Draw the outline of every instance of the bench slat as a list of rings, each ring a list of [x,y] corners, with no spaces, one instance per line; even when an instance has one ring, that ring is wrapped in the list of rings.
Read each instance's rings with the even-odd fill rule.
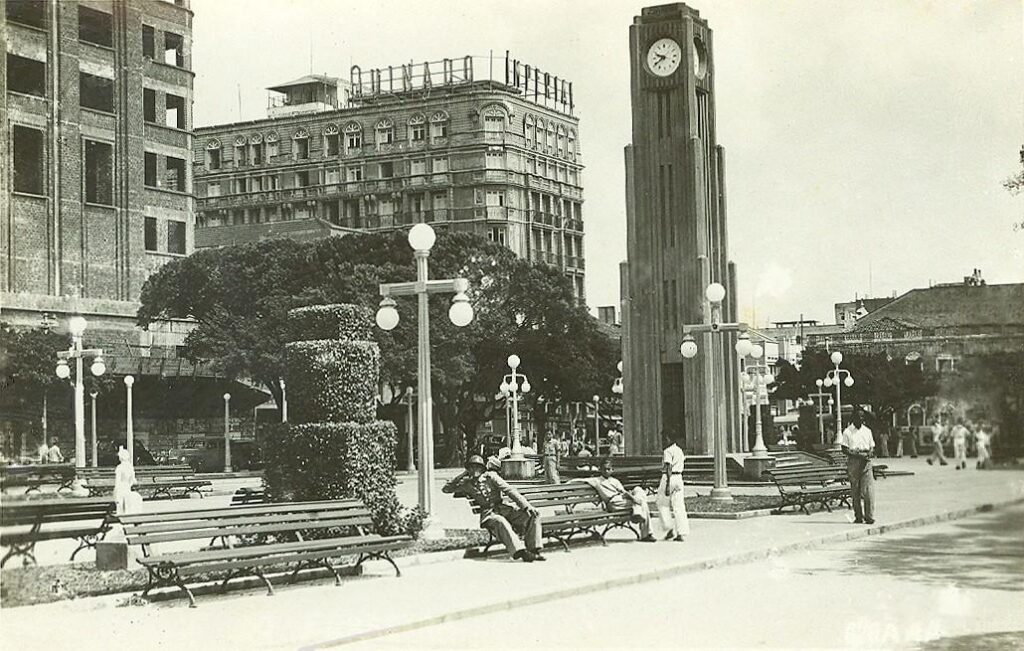
[[[271,524],[262,523],[236,526],[213,521],[204,526],[186,530],[177,530],[166,533],[139,534],[125,532],[129,544],[155,544],[159,543],[227,536],[252,535],[268,533],[290,532],[348,526],[355,527],[373,524],[369,518],[344,518],[340,519],[307,519]]]
[[[304,541],[243,546],[228,548],[207,549],[202,551],[161,554],[139,559],[142,565],[158,565],[162,563],[170,562],[180,567],[191,564],[229,560],[250,559],[287,553],[320,550],[339,550],[338,555],[342,555],[345,550],[412,539],[403,536],[385,537],[374,535],[362,535]]]
[[[327,500],[314,502],[278,502],[267,504],[244,505],[212,509],[184,511],[170,511],[154,513],[124,515],[120,518],[123,523],[139,524],[153,522],[184,520],[208,517],[240,517],[254,514],[295,513],[318,511],[333,511],[349,509],[367,509],[360,500]]]

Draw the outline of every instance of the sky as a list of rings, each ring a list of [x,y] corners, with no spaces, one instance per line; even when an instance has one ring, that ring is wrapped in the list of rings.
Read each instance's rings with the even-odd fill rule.
[[[978,267],[988,283],[1024,282],[1024,231],[1014,231],[1013,224],[1024,220],[1024,195],[1012,197],[1000,183],[1019,169],[1024,134],[1024,22],[1021,0],[830,0],[692,0],[713,31],[718,143],[725,147],[730,257],[738,265],[740,317],[757,324],[807,317],[833,323],[833,303],[959,280]],[[366,69],[407,62],[505,53],[574,82],[584,173],[584,207],[587,299],[591,307],[619,304],[618,262],[626,259],[623,149],[631,137],[628,26],[646,3],[626,1],[541,0],[391,0],[344,2],[337,0],[194,0],[195,125],[199,126],[266,117],[266,87],[313,71],[347,78],[352,63]]]

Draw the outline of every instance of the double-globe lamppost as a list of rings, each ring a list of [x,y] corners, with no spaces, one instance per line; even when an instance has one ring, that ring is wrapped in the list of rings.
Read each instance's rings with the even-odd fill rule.
[[[417,383],[418,403],[419,460],[418,490],[419,506],[427,514],[422,535],[426,538],[439,538],[444,536],[443,530],[432,516],[433,452],[433,428],[429,336],[429,294],[455,293],[448,315],[453,324],[459,327],[467,326],[473,320],[473,310],[466,293],[469,286],[468,280],[461,278],[441,280],[429,280],[428,258],[437,236],[429,224],[421,223],[410,228],[408,240],[414,252],[417,275],[417,281],[381,284],[379,290],[382,297],[376,317],[376,323],[381,329],[389,331],[395,328],[400,320],[393,296],[418,296],[418,379]]]
[[[102,376],[106,371],[102,349],[84,349],[82,339],[88,324],[85,318],[79,315],[69,318],[68,327],[73,340],[69,350],[57,352],[58,363],[55,372],[60,379],[69,379],[71,372],[68,360],[74,359],[76,368],[74,383],[75,448],[75,466],[80,469],[86,466],[85,420],[83,362],[85,357],[93,358],[90,370],[94,376]]]
[[[512,373],[505,374],[500,385],[499,390],[511,406],[512,456],[512,460],[523,460],[523,447],[521,443],[521,431],[518,406],[523,394],[529,393],[531,389],[528,377],[517,370],[520,365],[521,361],[518,355],[512,354],[507,359],[507,364]]]
[[[759,344],[753,344],[746,333],[742,333],[735,347],[741,359],[748,356],[753,359],[753,363],[744,362],[743,366],[745,374],[744,381],[752,390],[754,397],[756,438],[752,451],[752,458],[759,459],[767,459],[769,455],[763,439],[763,431],[761,407],[761,395],[763,389],[767,399],[767,386],[774,382],[774,378],[767,364],[760,362],[764,355],[764,348]]]
[[[817,392],[809,395],[810,398],[817,398],[817,412],[820,438],[823,445],[825,444],[824,415],[825,414],[823,400],[830,395],[822,391],[824,381],[820,378],[815,380],[815,384],[817,387]]]
[[[854,379],[849,370],[840,368],[843,358],[841,351],[835,351],[831,353],[830,359],[835,368],[827,372],[822,384],[828,388],[835,386],[836,429],[837,441],[842,433],[842,416],[841,385],[845,384],[848,388],[854,386]]]
[[[714,354],[714,350],[719,347],[712,345],[711,357],[712,363],[710,395],[711,399],[706,409],[711,419],[714,444],[714,487],[711,492],[711,501],[722,502],[731,502],[733,498],[727,482],[725,440],[724,397],[724,366],[719,354]],[[721,284],[716,282],[708,285],[705,292],[705,297],[710,305],[710,323],[683,326],[684,338],[680,347],[680,352],[685,359],[692,359],[699,352],[693,333],[710,333],[712,336],[734,331],[745,332],[748,327],[743,323],[721,323],[721,305],[726,295],[726,288]],[[743,339],[736,343],[738,353],[745,354],[739,350]],[[751,344],[747,338],[746,345]]]

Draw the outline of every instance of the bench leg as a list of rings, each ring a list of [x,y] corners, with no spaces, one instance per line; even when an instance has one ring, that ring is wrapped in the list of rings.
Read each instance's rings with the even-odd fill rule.
[[[377,559],[389,562],[396,571],[396,577],[401,577],[401,571],[388,552],[375,552],[361,553],[358,561],[354,567],[359,568],[364,561],[376,558]]]
[[[569,552],[570,550],[567,540],[561,535],[557,534],[548,534],[546,537],[553,539],[560,543],[563,547],[565,552]]]
[[[189,600],[189,607],[196,608],[196,603],[194,595],[181,578],[176,567],[172,566],[162,566],[152,567],[146,566],[149,573],[149,580],[147,586],[141,595],[144,599],[153,588],[163,587],[172,585],[177,587],[184,591]]]
[[[79,544],[70,557],[70,561],[74,561],[76,555],[84,549],[91,548],[95,548],[97,540],[99,539],[99,533],[89,534],[78,538]]]
[[[269,580],[259,568],[253,568],[253,573],[260,578],[267,588],[268,592],[268,596],[273,596],[274,594],[273,586]]]
[[[602,533],[602,538],[604,538],[611,529],[618,528],[626,529],[633,533],[638,540],[642,539],[638,528],[630,521],[625,521],[623,522],[617,522],[607,525]]]
[[[20,556],[23,560],[23,566],[28,566],[30,560],[33,565],[38,564],[34,556],[34,540],[24,544],[11,544],[8,551],[0,562],[0,569],[10,558]]]

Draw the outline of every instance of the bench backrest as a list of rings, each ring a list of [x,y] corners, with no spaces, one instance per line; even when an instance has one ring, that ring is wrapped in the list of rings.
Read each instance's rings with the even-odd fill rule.
[[[231,505],[234,506],[250,504],[259,504],[266,503],[267,500],[264,488],[253,488],[241,487],[232,495]]]
[[[39,464],[35,465],[11,466],[6,465],[0,466],[0,480],[6,481],[11,479],[32,477],[39,478],[63,478],[71,476],[75,474],[75,468],[73,464]]]
[[[538,509],[551,507],[572,506],[585,503],[592,504],[599,504],[603,502],[596,489],[584,482],[569,482],[561,484],[540,484],[517,486],[517,490],[529,501],[531,505]],[[472,509],[474,513],[479,513],[480,508],[474,503]]]
[[[176,476],[195,475],[194,471],[189,465],[169,465],[165,466],[136,466],[134,470],[137,478],[141,477],[160,476]],[[78,469],[78,475],[86,479],[95,478],[113,478],[116,471],[116,467],[98,467],[96,468],[84,468]]]
[[[278,503],[183,511],[124,515],[120,517],[129,544],[142,545],[146,552],[151,544],[242,535],[281,534],[337,527],[350,527],[359,534],[372,526],[372,519],[369,511],[360,499]]]
[[[5,526],[33,525],[38,522],[45,524],[104,519],[115,510],[114,500],[107,498],[70,498],[60,498],[5,500],[0,504],[0,523]]]
[[[845,481],[847,477],[846,469],[838,466],[813,466],[809,467],[783,468],[775,468],[764,473],[778,484],[792,485],[804,483],[823,483],[839,481]]]

